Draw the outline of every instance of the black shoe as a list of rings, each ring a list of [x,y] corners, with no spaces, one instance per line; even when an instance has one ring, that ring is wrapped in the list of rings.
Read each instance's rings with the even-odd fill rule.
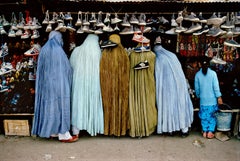
[[[103,41],[105,42],[101,43],[101,46],[100,44],[101,48],[105,48],[114,47],[118,45],[110,40],[106,40],[108,41]]]
[[[183,133],[182,131],[181,136],[181,137],[185,138],[189,136],[189,132],[188,132]]]
[[[143,69],[145,69],[149,67],[149,63],[146,61],[142,62],[141,62],[134,66],[134,69],[138,70]]]

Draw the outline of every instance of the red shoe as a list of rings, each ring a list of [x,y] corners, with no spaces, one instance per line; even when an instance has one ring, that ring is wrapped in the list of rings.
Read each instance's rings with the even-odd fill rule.
[[[76,142],[78,140],[78,136],[76,135],[74,136],[71,137],[73,138],[66,140],[60,140],[61,142],[68,143]]]

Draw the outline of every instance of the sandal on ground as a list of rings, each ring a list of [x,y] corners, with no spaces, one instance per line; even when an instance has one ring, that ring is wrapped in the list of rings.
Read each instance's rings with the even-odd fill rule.
[[[212,132],[208,132],[207,137],[209,139],[211,139],[215,137],[215,136]]]
[[[204,138],[207,138],[207,132],[203,132],[202,134]]]

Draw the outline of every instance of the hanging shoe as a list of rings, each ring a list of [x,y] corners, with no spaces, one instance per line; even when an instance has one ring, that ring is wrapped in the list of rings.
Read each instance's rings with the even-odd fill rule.
[[[82,12],[80,10],[78,13],[78,18],[75,24],[75,26],[81,26],[82,24]]]
[[[48,24],[49,22],[49,12],[48,9],[45,13],[45,17],[43,21],[42,20],[42,24]]]
[[[117,12],[116,14],[115,12],[115,16],[112,20],[111,18],[111,24],[116,24],[122,22],[122,20],[118,18]]]
[[[32,48],[28,50],[23,54],[26,56],[34,56],[39,55],[41,48],[42,47],[38,44],[34,44],[33,46],[32,44]]]
[[[108,48],[117,46],[117,44],[110,40],[109,40],[102,42],[100,45],[101,48]]]
[[[38,31],[39,30],[34,30],[32,35],[31,38],[32,39],[36,39],[40,37],[40,35]]]
[[[102,11],[99,11],[98,13],[98,17],[96,26],[99,27],[104,27],[104,23],[102,21]]]
[[[143,62],[141,62],[139,63],[134,66],[134,69],[137,70],[145,69],[149,68],[149,64],[147,60]]]

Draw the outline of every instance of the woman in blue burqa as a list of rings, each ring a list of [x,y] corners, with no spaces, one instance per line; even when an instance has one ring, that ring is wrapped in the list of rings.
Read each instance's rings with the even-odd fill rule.
[[[72,142],[77,140],[77,136],[73,136],[69,133],[70,127],[70,97],[72,77],[72,69],[69,61],[66,54],[62,48],[63,44],[62,34],[57,31],[52,31],[49,35],[49,39],[42,48],[39,55],[38,59],[36,81],[36,86],[34,119],[33,123],[32,134],[41,137],[49,138],[49,137],[58,135],[59,140],[63,142]]]
[[[78,135],[81,130],[86,130],[91,136],[95,136],[98,134],[103,134],[104,130],[104,126],[103,109],[101,92],[100,85],[100,64],[101,52],[98,40],[100,40],[98,36],[93,34],[89,34],[81,45],[75,48],[72,53],[70,59],[70,63],[73,69],[73,78],[72,87],[71,102],[72,116],[71,123],[73,127],[73,134]]]
[[[193,106],[188,91],[186,79],[182,69],[182,67],[176,55],[173,53],[163,48],[161,44],[161,39],[159,35],[156,39],[155,44],[154,51],[156,55],[155,73],[156,85],[156,100],[158,111],[158,118],[157,133],[161,134],[164,133],[172,133],[177,131],[181,131],[183,136],[188,136],[188,128],[190,127],[193,120]]]

